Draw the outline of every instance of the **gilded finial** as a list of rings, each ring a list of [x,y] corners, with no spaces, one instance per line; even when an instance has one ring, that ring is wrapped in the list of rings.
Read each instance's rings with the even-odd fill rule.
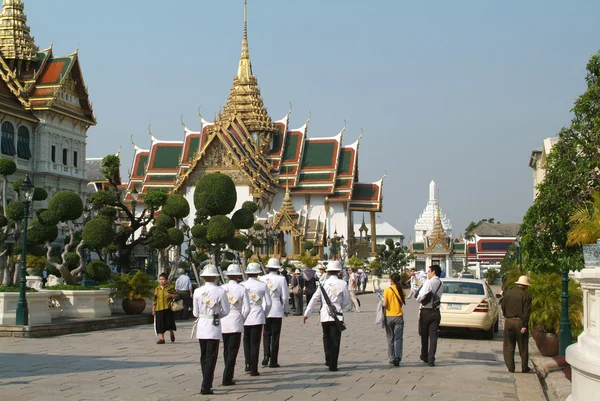
[[[248,1],[244,0],[244,16],[243,35],[241,57],[239,64],[237,77],[240,79],[249,79],[252,75],[252,70],[250,61],[248,44],[247,31],[247,2]]]

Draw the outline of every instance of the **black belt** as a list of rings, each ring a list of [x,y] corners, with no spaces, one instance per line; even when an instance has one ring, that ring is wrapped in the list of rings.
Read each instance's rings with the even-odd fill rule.
[[[504,319],[517,319],[521,320],[521,318],[517,317],[507,317]]]

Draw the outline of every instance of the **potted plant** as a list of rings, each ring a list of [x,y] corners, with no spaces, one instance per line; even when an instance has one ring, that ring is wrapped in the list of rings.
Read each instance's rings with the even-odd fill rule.
[[[486,270],[485,274],[485,278],[489,285],[494,285],[494,284],[500,277],[500,272],[496,269],[492,267],[491,267]]]
[[[151,276],[141,271],[138,271],[133,274],[125,274],[114,277],[115,281],[114,283],[115,295],[120,297],[123,299],[122,304],[123,310],[128,314],[142,314],[146,306],[146,298],[152,297],[156,284]]]
[[[561,314],[561,273],[532,273],[531,278],[531,285],[527,291],[532,297],[532,304],[529,325],[532,335],[541,354],[545,356],[553,357],[558,355],[559,349],[558,335],[560,326]],[[571,279],[569,283],[569,297],[571,301],[569,305],[569,316],[571,323],[573,339],[577,337],[582,330],[582,292],[578,283]]]

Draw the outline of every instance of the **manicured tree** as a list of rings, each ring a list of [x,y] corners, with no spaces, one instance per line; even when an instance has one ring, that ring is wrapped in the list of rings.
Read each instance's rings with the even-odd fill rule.
[[[2,158],[0,158],[0,174],[3,178],[2,191],[2,207],[4,211],[6,209],[7,199],[6,186],[8,181],[8,177],[16,172],[17,168],[16,164],[13,160]]]
[[[558,140],[546,160],[546,173],[543,182],[537,186],[538,194],[533,204],[526,213],[520,229],[523,266],[529,271],[542,272],[559,272],[565,267],[576,270],[583,268],[583,260],[580,246],[571,246],[567,244],[569,230],[575,225],[576,221],[570,221],[576,210],[592,199],[591,194],[600,188],[600,109],[600,53],[593,55],[587,65],[586,90],[576,101],[572,110],[573,116],[570,126],[561,130],[558,135]]]
[[[171,217],[174,222],[174,226],[168,229],[171,241],[171,246],[175,248],[175,255],[174,259],[175,263],[175,267],[171,268],[169,275],[169,280],[173,279],[177,270],[176,267],[181,258],[181,246],[185,240],[184,230],[187,233],[189,230],[183,219],[189,215],[190,211],[190,207],[188,202],[185,197],[179,194],[170,194],[161,209],[162,214]]]
[[[114,239],[114,231],[112,225],[109,220],[101,215],[99,213],[96,217],[90,220],[84,225],[82,235],[82,240],[88,248],[95,251],[99,255],[101,255],[103,249],[113,243]]]
[[[112,207],[116,212],[111,224],[116,223],[117,216],[121,224],[115,232],[114,245],[105,247],[104,252],[117,247],[117,270],[121,272],[129,269],[132,252],[136,245],[141,244],[144,240],[139,236],[132,239],[132,234],[153,221],[156,213],[167,200],[167,191],[160,189],[151,189],[144,195],[142,211],[133,215],[129,202],[125,203],[121,196],[119,173],[120,167],[120,157],[115,155],[109,155],[103,158],[101,166],[101,172],[108,181],[109,189],[96,192],[89,197],[95,210],[99,212],[106,207]],[[104,216],[109,219],[109,215]]]
[[[84,245],[85,241],[80,241],[76,248],[76,252],[72,254],[71,250],[75,245],[76,241],[74,221],[79,219],[83,213],[83,203],[80,197],[77,193],[67,190],[60,190],[50,200],[48,204],[48,210],[43,212],[41,220],[46,222],[50,226],[55,225],[57,221],[64,223],[68,231],[69,243],[66,244],[62,253],[60,263],[51,261],[52,248],[50,241],[46,241],[47,252],[46,257],[51,265],[57,269],[67,284],[76,284],[78,276],[82,273],[84,266],[84,259],[82,255],[82,249]],[[73,265],[75,258],[74,254],[77,257],[75,269],[68,269]]]
[[[252,228],[254,221],[254,214],[257,210],[257,206],[254,202],[248,201],[244,202],[243,207],[233,213],[231,220],[227,215],[233,212],[237,201],[236,187],[232,179],[227,175],[220,173],[202,175],[197,182],[194,194],[194,204],[197,209],[194,228],[192,227],[191,232],[194,243],[200,250],[210,253],[215,257],[215,265],[219,266],[221,252],[229,243],[232,250],[242,249],[242,242],[249,240],[245,237],[239,237],[235,240],[236,230],[246,230]]]

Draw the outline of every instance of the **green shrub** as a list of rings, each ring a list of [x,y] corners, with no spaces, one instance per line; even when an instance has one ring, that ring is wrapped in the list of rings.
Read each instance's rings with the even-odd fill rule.
[[[303,245],[303,246],[306,251],[310,251],[313,247],[314,245],[312,241],[305,241]]]
[[[201,211],[209,216],[226,215],[232,212],[235,207],[237,200],[237,194],[234,182],[229,176],[221,173],[209,173],[201,176],[197,181],[194,194],[194,203],[196,210]]]
[[[236,251],[242,251],[246,249],[247,243],[247,237],[241,234],[236,234],[233,238],[229,240],[227,244],[230,249]]]
[[[258,206],[255,202],[251,201],[246,201],[242,204],[242,208],[250,211],[250,213],[254,214],[258,210]]]
[[[18,286],[4,286],[0,285],[0,293],[3,292],[20,292],[20,287]],[[26,287],[26,292],[36,292],[38,291],[32,288]]]
[[[64,266],[68,268],[70,270],[72,270],[78,267],[80,262],[80,258],[78,254],[74,252],[69,252],[65,254],[64,261]]]
[[[90,195],[89,199],[95,209],[99,210],[99,209],[116,201],[116,197],[114,191],[105,190],[101,190]]]
[[[48,226],[56,226],[59,222],[60,220],[58,216],[53,212],[49,210],[45,209],[44,210],[38,213],[38,219],[40,224]]]
[[[169,244],[174,246],[181,245],[184,241],[184,234],[180,229],[176,228],[170,228],[168,230]]]
[[[209,242],[215,244],[226,243],[234,236],[235,232],[235,227],[231,220],[227,216],[223,215],[212,216],[209,221],[207,231],[207,235],[206,237]]]
[[[500,273],[497,269],[493,268],[488,268],[485,273],[485,278],[490,285],[494,284],[500,277]]]
[[[4,215],[0,215],[0,227],[4,227],[8,224],[8,220]]]
[[[133,274],[126,274],[112,277],[114,278],[114,286],[117,295],[124,299],[145,299],[153,296],[154,290],[156,284],[151,276],[141,271],[138,271]]]
[[[207,232],[207,228],[205,225],[199,224],[195,224],[191,229],[192,237],[195,238],[201,238],[206,237]]]
[[[112,226],[106,219],[100,218],[93,218],[84,225],[82,236],[85,245],[93,249],[101,249],[113,243],[114,239],[114,232]]]
[[[0,158],[0,175],[1,175],[5,177],[9,176],[15,173],[17,169],[16,163],[12,160],[4,158]]]
[[[252,227],[254,223],[254,214],[250,210],[245,208],[241,208],[234,213],[231,220],[237,229],[248,229]]]
[[[188,201],[182,195],[178,194],[171,194],[167,199],[161,209],[163,213],[173,217],[177,219],[182,219],[188,216],[190,212],[190,207]]]
[[[78,194],[69,190],[61,190],[54,195],[49,202],[48,209],[53,211],[61,221],[77,220],[83,213],[83,202]]]
[[[162,227],[167,229],[175,227],[175,220],[172,216],[165,214],[161,214],[155,218],[155,225],[158,226]]]
[[[35,187],[34,190],[34,192],[32,200],[35,201],[42,201],[47,199],[48,195],[47,191],[43,188],[39,187]]]
[[[6,211],[7,217],[13,221],[22,221],[25,215],[23,203],[19,201],[11,201],[11,202],[7,204]]]
[[[107,281],[111,278],[111,270],[109,266],[104,262],[100,260],[92,260],[86,267],[86,273],[88,277],[95,281],[99,283],[103,283]]]
[[[45,289],[50,290],[55,290],[76,291],[87,291],[98,290],[99,288],[100,287],[96,286],[83,287],[79,285],[73,285],[61,284],[59,285],[49,286],[45,287]]]
[[[51,242],[55,240],[58,236],[58,227],[55,225],[50,226],[46,225],[37,224],[28,229],[28,243],[35,244],[42,244],[46,242]]]

